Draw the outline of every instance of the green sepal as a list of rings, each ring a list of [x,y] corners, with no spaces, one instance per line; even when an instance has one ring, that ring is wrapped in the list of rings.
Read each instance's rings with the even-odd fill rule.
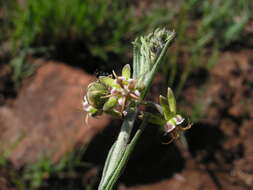
[[[106,76],[100,76],[99,79],[100,82],[107,86],[112,87],[119,88],[121,87],[117,84],[116,84],[114,79],[110,77]]]
[[[99,115],[102,115],[102,111],[95,108],[92,108],[89,112],[89,114],[93,117],[95,117]]]
[[[106,111],[111,110],[117,103],[117,98],[112,96],[112,97],[109,98],[106,102],[103,107],[103,110]]]
[[[97,91],[106,92],[107,90],[106,86],[98,81],[97,81],[90,83],[88,86],[88,91]]]
[[[131,78],[131,68],[129,64],[127,64],[123,67],[122,72],[122,76],[123,76],[127,79]]]
[[[160,95],[159,100],[160,98],[160,104],[162,108],[165,119],[168,120],[172,117],[172,114],[170,110],[167,98],[163,97],[165,96]]]
[[[170,87],[169,89],[168,87],[167,94],[168,102],[170,111],[172,114],[176,114],[176,100],[173,92]]]

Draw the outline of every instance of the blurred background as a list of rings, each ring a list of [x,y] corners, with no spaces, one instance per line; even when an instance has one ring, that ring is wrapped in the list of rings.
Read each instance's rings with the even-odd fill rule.
[[[0,0],[0,189],[7,190],[59,189],[63,190],[96,189],[107,153],[112,143],[116,138],[121,122],[105,116],[90,121],[89,127],[85,123],[81,103],[88,83],[100,75],[111,73],[112,68],[118,73],[123,65],[132,62],[132,42],[137,36],[146,34],[158,27],[165,27],[175,31],[177,36],[155,81],[149,99],[156,101],[159,94],[165,94],[168,86],[172,87],[176,95],[180,112],[195,125],[185,133],[184,144],[180,141],[167,145],[162,144],[163,139],[157,126],[148,126],[141,139],[115,189],[126,190],[157,189],[200,190],[242,190],[253,189],[253,149],[252,145],[253,123],[253,0],[141,0],[106,0]]]

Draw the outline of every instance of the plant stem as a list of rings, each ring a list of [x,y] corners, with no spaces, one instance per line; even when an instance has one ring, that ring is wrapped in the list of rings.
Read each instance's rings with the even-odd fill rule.
[[[133,151],[136,144],[139,138],[143,132],[145,127],[147,123],[147,117],[144,117],[144,118],[139,128],[135,134],[133,138],[129,144],[127,145],[126,150],[123,155],[121,160],[118,166],[113,174],[113,175],[108,183],[106,190],[108,190],[112,189],[113,186],[120,176],[121,173],[124,167],[126,166],[127,162],[128,161],[130,156]]]
[[[110,157],[110,161],[108,164],[107,169],[103,178],[99,186],[99,188],[103,189],[105,188],[105,184],[112,176],[115,169],[119,164],[127,147],[132,129],[134,125],[134,123],[136,119],[137,113],[136,109],[134,110],[130,109],[123,123],[119,134],[116,141]]]

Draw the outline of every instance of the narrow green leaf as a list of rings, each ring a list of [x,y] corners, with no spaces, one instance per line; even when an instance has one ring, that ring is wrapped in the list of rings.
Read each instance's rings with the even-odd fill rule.
[[[107,157],[105,163],[103,171],[101,180],[100,184],[103,184],[104,180],[104,177],[107,171],[110,159],[115,146],[115,142],[110,149]],[[98,189],[101,189],[101,186],[99,186]]]
[[[143,132],[145,127],[147,123],[148,118],[146,117],[145,116],[139,128],[135,134],[133,138],[129,144],[128,144],[126,149],[119,162],[116,167],[114,171],[108,180],[108,181],[105,185],[105,190],[112,190],[113,186],[116,182],[120,176],[124,167],[126,166],[127,162],[129,159],[129,157],[133,151],[134,148],[139,138]]]
[[[140,71],[140,50],[138,42],[139,40],[137,37],[136,39],[133,43],[133,78],[136,79],[137,79],[138,76],[140,72],[139,69]]]
[[[135,109],[128,109],[127,111],[128,113],[123,122],[122,127],[121,125],[121,130],[115,143],[115,147],[112,152],[111,155],[108,165],[107,170],[104,177],[103,183],[100,182],[100,184],[101,190],[105,190],[110,180],[110,179],[114,173],[123,156],[123,155],[126,150],[128,142],[129,142],[130,134],[134,125],[135,120],[137,115],[137,110]]]

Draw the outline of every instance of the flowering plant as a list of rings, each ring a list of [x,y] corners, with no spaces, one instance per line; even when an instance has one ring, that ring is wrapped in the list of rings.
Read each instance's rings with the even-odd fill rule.
[[[121,76],[118,76],[113,70],[112,75],[105,76],[101,76],[95,81],[88,86],[87,92],[84,98],[83,107],[87,113],[87,117],[95,117],[104,113],[120,118],[124,119],[117,139],[108,153],[99,187],[98,190],[111,190],[116,181],[120,175],[136,143],[148,122],[155,124],[160,126],[162,130],[166,133],[172,134],[172,141],[180,136],[180,132],[191,127],[191,125],[183,126],[185,120],[181,115],[177,113],[176,106],[176,101],[174,96],[172,90],[168,87],[167,97],[161,96],[159,104],[151,102],[145,101],[145,97],[151,86],[154,77],[171,42],[175,35],[175,33],[164,29],[156,29],[155,31],[145,36],[137,38],[133,43],[134,47],[133,58],[133,72],[128,64],[123,67]],[[150,106],[154,106],[157,110],[157,114],[141,111],[138,109],[140,104]],[[138,116],[143,121],[131,140],[130,137],[134,123]]]
[[[87,93],[84,98],[83,107],[86,112],[88,112],[88,116],[95,116],[104,113],[110,114],[117,117],[126,116],[127,112],[126,113],[126,108],[140,99],[140,92],[138,87],[137,89],[137,80],[132,78],[131,77],[131,68],[128,64],[123,67],[122,72],[122,76],[117,76],[113,70],[113,75],[105,76],[100,76],[98,80],[92,83],[88,87]]]

